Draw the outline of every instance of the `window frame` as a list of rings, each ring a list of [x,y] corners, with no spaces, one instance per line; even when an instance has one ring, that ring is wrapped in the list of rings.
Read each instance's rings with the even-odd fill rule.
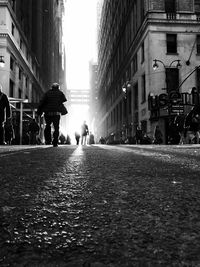
[[[173,34],[169,33],[171,34],[166,34],[166,50],[167,54],[177,54],[177,34]]]

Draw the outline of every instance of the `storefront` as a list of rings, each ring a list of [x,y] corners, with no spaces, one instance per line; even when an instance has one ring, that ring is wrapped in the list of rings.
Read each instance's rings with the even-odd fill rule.
[[[176,118],[179,117],[180,119],[185,117],[191,110],[195,105],[199,105],[200,101],[199,93],[195,87],[194,87],[190,93],[186,92],[180,93],[176,91],[172,91],[168,93],[163,93],[158,95],[154,95],[150,94],[148,98],[148,101],[150,113],[150,120],[153,129],[158,123],[164,136],[164,144],[171,144],[171,137],[173,134],[173,126]]]

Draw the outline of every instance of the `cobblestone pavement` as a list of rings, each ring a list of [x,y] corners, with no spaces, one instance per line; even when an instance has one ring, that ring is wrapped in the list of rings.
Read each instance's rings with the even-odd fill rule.
[[[46,146],[26,147],[0,147],[0,266],[52,267],[56,266],[77,267],[85,267],[170,266],[200,266],[200,146],[136,146],[132,145],[116,146],[101,145],[97,146],[75,146],[71,145],[55,148]]]

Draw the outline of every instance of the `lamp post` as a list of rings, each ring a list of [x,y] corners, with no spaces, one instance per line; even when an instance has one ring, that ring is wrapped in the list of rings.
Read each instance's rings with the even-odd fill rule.
[[[172,61],[169,65],[170,66],[166,66],[163,61],[156,59],[154,59],[153,62],[154,62],[153,67],[154,71],[155,70],[159,68],[159,64],[157,62],[163,63],[161,64],[165,67],[163,68],[168,68],[172,67],[172,64],[176,62],[177,62],[176,67],[177,68],[179,69],[181,67],[180,60],[177,59]]]
[[[126,125],[125,123],[126,136],[126,140],[128,137],[128,99],[127,101],[128,95],[128,90],[131,86],[131,85],[130,81],[126,81],[123,85],[122,87],[122,91],[124,95],[125,113],[126,111],[125,115]]]
[[[153,65],[152,66],[155,71],[159,68],[159,63],[160,63],[164,66],[165,72],[165,83],[166,85],[164,89],[164,91],[165,89],[167,94],[160,94],[158,97],[159,106],[161,107],[161,103],[162,103],[162,107],[167,107],[168,117],[168,122],[170,125],[172,117],[172,114],[176,114],[174,112],[175,108],[179,113],[180,111],[180,105],[178,104],[179,92],[178,93],[179,86],[178,71],[181,67],[180,60],[178,59],[173,60],[169,65],[166,65],[163,61],[158,59],[154,59],[153,61]],[[172,65],[175,64],[175,66]],[[159,111],[160,113],[160,108]]]
[[[153,60],[153,64],[152,66],[154,70],[157,70],[159,67],[159,63],[160,63],[164,66],[165,72],[165,86],[164,90],[166,90],[168,94],[170,92],[168,91],[177,90],[178,86],[178,75],[177,70],[181,68],[180,60],[178,59],[174,60],[168,65],[166,65],[163,61],[156,59]],[[175,79],[173,81],[172,83],[172,79],[170,79],[171,75],[175,75]],[[176,61],[176,65],[174,67],[173,65]],[[175,88],[172,87],[176,86],[175,87]],[[172,88],[169,87],[171,86]]]

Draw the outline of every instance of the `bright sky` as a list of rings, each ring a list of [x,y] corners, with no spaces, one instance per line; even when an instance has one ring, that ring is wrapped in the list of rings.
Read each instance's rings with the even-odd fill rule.
[[[66,0],[66,8],[65,10],[66,16],[64,29],[66,53],[66,63],[67,89],[89,89],[89,61],[93,59],[95,62],[97,58],[96,46],[97,40],[96,24],[97,26],[97,0]]]
[[[97,61],[97,32],[96,28],[97,22],[97,4],[98,0],[67,0],[65,7],[65,14],[64,35],[66,54],[66,66],[67,88],[68,90],[75,89],[89,89],[89,61],[94,60],[92,61]],[[84,119],[88,124],[88,106],[78,105],[80,106],[71,106],[69,111],[68,118],[70,127],[67,130],[71,137],[73,143],[74,131],[80,131],[80,127]],[[90,124],[89,126],[90,131],[92,130]]]

